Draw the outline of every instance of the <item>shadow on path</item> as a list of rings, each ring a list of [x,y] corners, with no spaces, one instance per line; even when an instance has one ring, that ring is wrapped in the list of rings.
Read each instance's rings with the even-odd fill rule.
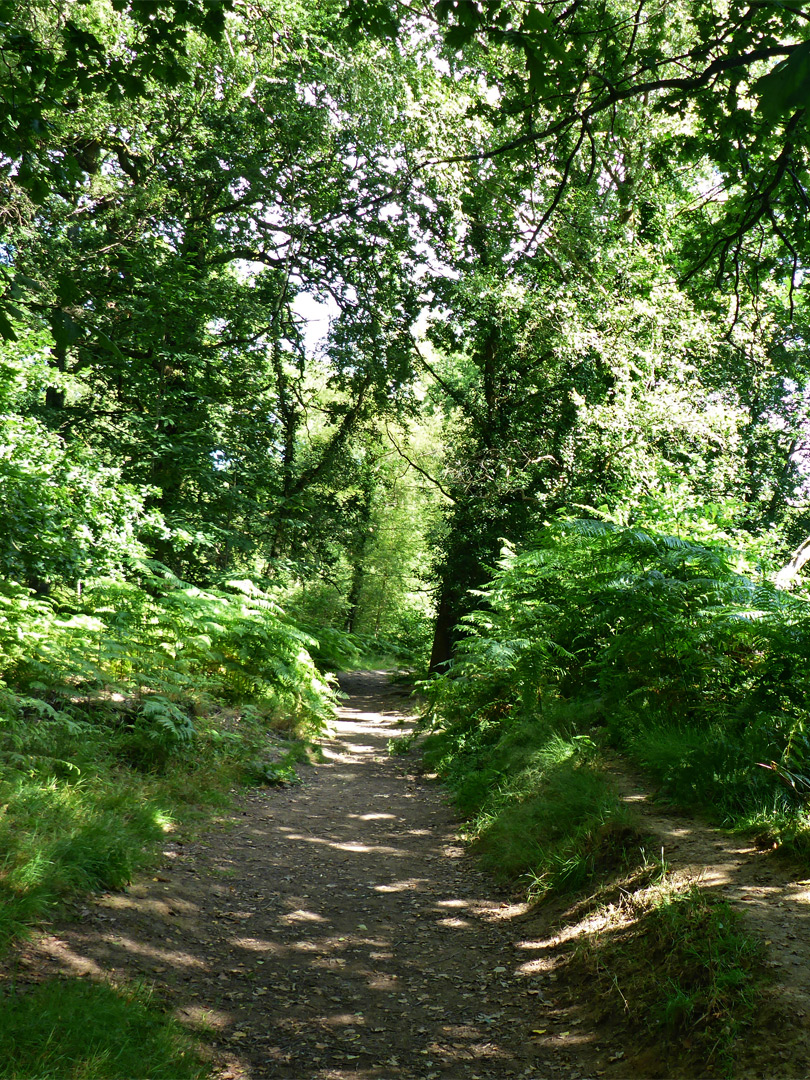
[[[340,708],[333,736],[325,742],[326,763],[306,772],[303,786],[278,792],[258,791],[242,797],[236,810],[199,844],[167,844],[165,868],[121,894],[106,894],[86,903],[81,923],[63,926],[43,939],[28,960],[42,966],[44,956],[52,972],[127,981],[135,977],[150,982],[179,1019],[194,1029],[212,1028],[222,1078],[320,1080],[352,1078],[485,1080],[509,1077],[585,1076],[577,1048],[593,1041],[584,1029],[568,1031],[541,987],[546,966],[534,951],[530,975],[513,920],[526,910],[499,896],[455,838],[456,823],[437,786],[415,776],[406,759],[388,755],[388,741],[408,728],[407,702],[380,672],[345,675],[341,684],[351,698]],[[543,1042],[532,1033],[542,1024]]]

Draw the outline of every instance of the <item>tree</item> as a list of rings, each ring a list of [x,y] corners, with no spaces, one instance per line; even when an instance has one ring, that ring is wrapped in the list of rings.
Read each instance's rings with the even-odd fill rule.
[[[448,415],[446,486],[453,497],[439,571],[442,587],[432,662],[435,669],[451,658],[459,622],[477,603],[477,594],[491,574],[503,541],[520,544],[543,524],[571,515],[672,530],[690,536],[749,543],[750,534],[766,537],[761,553],[766,561],[775,557],[800,522],[804,480],[795,455],[807,423],[801,404],[787,391],[809,375],[801,346],[779,322],[779,304],[748,326],[746,310],[730,335],[726,321],[679,290],[649,246],[635,249],[619,243],[602,247],[600,276],[573,282],[559,276],[563,258],[471,273],[444,288],[448,311],[428,331],[443,355],[428,360],[437,377],[432,388]]]
[[[420,133],[420,126],[398,112],[397,97],[431,76],[415,60],[363,50],[341,52],[330,45],[335,14],[329,5],[303,13],[268,4],[250,18],[229,17],[227,43],[189,36],[184,43],[190,78],[150,83],[149,101],[116,100],[88,91],[70,129],[64,116],[60,135],[65,146],[98,132],[76,183],[57,177],[37,209],[36,227],[15,229],[12,271],[30,285],[29,317],[50,327],[52,384],[38,414],[54,430],[68,438],[87,441],[124,466],[127,479],[154,489],[153,503],[174,529],[175,541],[161,543],[157,554],[188,574],[213,562],[223,571],[235,557],[286,558],[298,535],[287,527],[310,505],[309,490],[335,474],[350,439],[372,414],[394,416],[404,405],[412,376],[408,327],[417,310],[413,229],[401,206],[391,164]],[[308,350],[294,302],[301,291],[329,298],[337,310],[323,378]],[[324,420],[316,443],[307,438],[313,410]]]
[[[404,41],[415,23],[434,26],[438,48],[460,72],[477,69],[497,91],[497,99],[483,110],[503,135],[486,147],[471,145],[456,160],[507,158],[517,163],[529,156],[552,169],[542,206],[542,218],[549,219],[583,178],[608,175],[623,191],[627,212],[633,208],[644,170],[659,168],[662,160],[654,144],[628,161],[622,145],[627,116],[639,103],[657,115],[679,118],[667,142],[668,156],[707,175],[694,194],[704,232],[686,275],[714,266],[718,279],[737,272],[755,254],[761,239],[772,234],[778,241],[782,271],[793,281],[807,255],[808,147],[805,105],[810,87],[810,22],[800,4],[755,2],[720,13],[710,2],[657,5],[614,0],[609,3],[493,0],[407,4],[395,2],[350,5],[350,26]],[[471,115],[482,112],[477,102]]]
[[[20,200],[4,252],[20,334],[44,335],[44,391],[25,409],[70,455],[84,452],[136,490],[147,512],[167,525],[148,540],[159,559],[200,584],[243,567],[255,574],[324,582],[336,591],[335,616],[356,624],[371,593],[370,562],[393,564],[390,551],[368,539],[389,481],[384,426],[402,436],[421,409],[417,380],[430,385],[430,407],[445,412],[449,448],[445,468],[416,472],[449,497],[448,526],[438,550],[445,631],[457,621],[490,571],[503,536],[517,539],[548,517],[576,509],[629,518],[662,511],[649,492],[664,485],[672,507],[712,503],[731,529],[782,528],[795,546],[804,423],[803,304],[791,281],[794,204],[761,215],[728,243],[727,224],[782,153],[778,123],[768,135],[740,95],[773,95],[775,82],[757,83],[799,15],[756,8],[757,70],[741,23],[729,17],[710,40],[703,5],[690,6],[676,35],[667,16],[646,7],[537,4],[437,5],[433,24],[400,9],[396,43],[347,40],[344,9],[328,1],[303,8],[269,0],[247,10],[214,3],[223,24],[202,24],[204,6],[163,6],[153,24],[140,4],[113,10],[89,1],[77,7],[72,30],[58,5],[25,30],[44,71],[69,80],[67,60],[86,41],[74,109],[44,100],[41,143],[8,159],[6,176]],[[332,329],[316,349],[299,313],[301,293],[328,305]],[[112,93],[120,51],[129,42],[139,84]],[[40,154],[48,184],[24,188],[24,162]],[[413,324],[427,310],[433,353],[414,344]],[[708,101],[703,91],[716,80],[735,87],[739,100]],[[747,171],[719,160],[735,139],[748,156]],[[376,26],[393,5],[377,4],[354,14]],[[24,79],[22,38],[7,78]],[[715,283],[705,271],[712,261],[734,272]],[[719,63],[732,40],[746,63]],[[787,171],[767,197],[787,199]],[[797,78],[794,41],[783,80]],[[725,184],[725,202],[710,192]]]

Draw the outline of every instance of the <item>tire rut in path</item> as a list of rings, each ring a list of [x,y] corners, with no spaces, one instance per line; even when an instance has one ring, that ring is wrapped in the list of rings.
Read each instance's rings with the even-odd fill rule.
[[[552,959],[520,938],[518,926],[526,909],[504,899],[455,839],[457,823],[437,786],[412,774],[407,759],[388,756],[387,741],[406,730],[410,721],[400,696],[381,672],[344,675],[341,686],[351,697],[339,711],[334,737],[325,743],[326,763],[307,771],[302,787],[241,796],[237,810],[199,843],[166,845],[166,867],[122,893],[104,895],[86,903],[80,923],[61,926],[22,955],[30,976],[61,972],[122,980],[145,979],[183,1022],[212,1024],[220,1080],[403,1080],[585,1077],[594,1047],[584,1028],[565,1031],[566,1011],[554,1009]]]

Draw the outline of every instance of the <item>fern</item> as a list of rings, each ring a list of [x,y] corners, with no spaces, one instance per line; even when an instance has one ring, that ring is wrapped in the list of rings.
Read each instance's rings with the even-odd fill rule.
[[[196,737],[191,708],[217,697],[262,703],[266,715],[282,719],[290,727],[302,726],[315,734],[331,716],[335,698],[327,679],[317,669],[308,651],[318,643],[287,620],[274,597],[249,581],[234,581],[217,590],[204,590],[184,582],[159,565],[141,560],[133,566],[132,579],[111,578],[86,581],[80,603],[74,595],[41,598],[10,582],[0,588],[0,676],[6,687],[0,741],[8,752],[42,755],[45,743],[70,737],[75,722],[118,727],[127,719],[126,756],[136,764],[163,763],[167,754],[187,752]]]
[[[623,529],[602,521],[568,521],[542,532],[534,546],[520,553],[505,547],[491,584],[478,592],[479,608],[463,622],[465,636],[449,674],[429,685],[430,723],[456,726],[460,737],[474,726],[507,728],[533,718],[541,723],[545,703],[563,700],[582,702],[582,712],[591,715],[589,703],[595,700],[613,741],[650,758],[648,732],[674,725],[697,732],[703,779],[672,761],[668,772],[658,760],[665,782],[700,788],[705,799],[738,805],[767,795],[767,777],[784,788],[790,776],[806,776],[804,742],[810,721],[810,608],[805,601],[735,572],[738,556],[724,545],[711,545],[641,529]],[[798,801],[808,798],[810,790],[797,782],[790,790]]]

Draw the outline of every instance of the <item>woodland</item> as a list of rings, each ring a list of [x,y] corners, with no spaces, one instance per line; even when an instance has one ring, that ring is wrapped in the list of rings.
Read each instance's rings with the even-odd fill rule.
[[[607,814],[599,754],[622,753],[676,804],[709,808],[724,824],[753,825],[804,852],[810,791],[810,610],[801,568],[810,551],[810,311],[806,289],[810,184],[810,18],[799,0],[441,0],[0,0],[0,880],[0,937],[6,943],[68,891],[125,882],[174,803],[194,802],[205,785],[290,781],[335,707],[334,670],[384,664],[418,672],[425,700],[426,758],[446,779],[499,872],[543,890],[593,872],[593,848],[575,843]],[[569,800],[566,836],[542,832],[547,786]]]

